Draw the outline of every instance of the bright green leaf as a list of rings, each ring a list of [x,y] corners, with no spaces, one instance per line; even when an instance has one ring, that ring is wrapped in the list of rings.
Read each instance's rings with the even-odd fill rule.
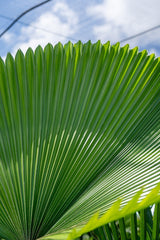
[[[22,52],[18,50],[15,59],[8,53],[5,63],[0,59],[0,238],[22,240],[28,239],[32,240],[39,239],[73,239],[104,224],[121,218],[144,208],[160,200],[160,173],[160,59],[152,55],[148,56],[146,51],[138,52],[138,48],[130,49],[128,45],[121,48],[118,43],[112,47],[109,42],[103,45],[99,41],[93,45],[90,41],[85,44],[79,42],[74,45],[70,42],[64,46],[60,42],[55,46],[48,44],[44,50],[39,46],[34,52],[29,48],[24,57]]]

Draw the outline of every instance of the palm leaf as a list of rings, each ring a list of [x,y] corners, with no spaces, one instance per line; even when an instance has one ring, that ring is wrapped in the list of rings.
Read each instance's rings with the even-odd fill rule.
[[[108,222],[116,220],[159,201],[160,164],[160,60],[153,55],[148,56],[147,51],[139,52],[137,48],[129,49],[128,45],[122,48],[118,44],[111,46],[109,42],[103,45],[99,41],[95,44],[88,43],[84,44],[79,42],[73,46],[70,42],[64,46],[59,43],[54,48],[49,44],[43,49],[39,47],[33,52],[30,48],[25,55],[19,50],[14,58],[8,53],[5,63],[0,59],[0,238],[8,239],[73,239]]]
[[[100,227],[89,233],[82,236],[82,240],[84,236],[85,237],[89,239],[96,240],[116,240],[114,239],[120,240],[118,239],[135,240],[141,239],[150,240],[158,240],[160,237],[160,203],[154,205],[154,211],[152,206],[130,215],[117,221],[112,222]]]

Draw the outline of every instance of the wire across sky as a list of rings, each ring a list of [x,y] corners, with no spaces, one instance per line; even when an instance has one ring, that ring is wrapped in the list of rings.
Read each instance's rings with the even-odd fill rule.
[[[62,37],[64,37],[70,40],[74,41],[78,41],[79,40],[69,36],[67,36],[57,32],[53,32],[43,28],[31,25],[31,24],[23,22],[24,21],[19,21],[23,16],[37,8],[47,3],[53,1],[51,0],[47,0],[35,5],[21,13],[18,17],[14,19],[7,16],[0,14],[0,17],[6,19],[10,20],[11,22],[0,34],[0,38],[10,30],[13,26],[14,25],[18,22],[23,25],[29,26],[33,28],[38,29],[45,32],[56,35]],[[159,29],[160,27],[160,25],[156,25],[150,28],[145,29],[145,30],[120,40],[119,42],[122,43],[139,37],[155,30]]]

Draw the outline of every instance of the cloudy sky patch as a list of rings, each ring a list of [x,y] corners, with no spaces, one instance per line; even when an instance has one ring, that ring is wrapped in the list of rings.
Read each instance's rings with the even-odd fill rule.
[[[98,24],[93,26],[93,32],[96,39],[100,39],[105,43],[107,38],[114,43],[128,37],[146,30],[160,24],[159,10],[160,8],[160,0],[140,0],[142,1],[136,0],[132,1],[124,0],[104,0],[104,1],[88,8],[87,11],[89,16],[102,20],[101,26]],[[138,37],[129,42],[133,46],[138,45],[142,46],[146,46],[151,43],[155,46],[159,42],[160,36],[160,29],[144,35],[142,37]]]
[[[110,40],[112,44],[128,37],[146,30],[160,24],[159,12],[160,6],[160,0],[136,0],[132,1],[124,0],[75,0],[65,0],[61,1],[55,0],[29,13],[18,22],[0,39],[0,55],[5,56],[9,51],[14,54],[20,48],[25,52],[29,46],[35,49],[37,45],[42,45],[43,48],[48,42],[55,44],[60,41],[64,44],[70,40],[73,42],[80,40],[83,42],[90,40],[93,42],[100,40],[103,42]],[[13,18],[17,17],[22,12],[40,1],[36,0],[28,0],[27,2],[15,0],[15,6],[8,0],[2,0],[0,3],[0,15],[1,17],[0,28],[2,32],[10,21],[1,16],[2,15]],[[131,47],[139,46],[139,50],[146,49],[151,53],[154,52],[158,55],[160,55],[160,48],[159,44],[160,34],[160,28],[153,31],[120,44],[123,45],[129,43]],[[5,6],[8,5],[8,13]]]
[[[50,10],[43,13],[37,18],[32,23],[31,21],[30,26],[24,27],[23,25],[18,36],[15,33],[14,37],[12,34],[12,39],[16,39],[16,43],[12,51],[14,53],[20,48],[25,53],[29,46],[35,49],[39,44],[43,47],[48,43],[56,44],[57,42],[61,41],[62,43],[66,43],[67,41],[72,40],[72,36],[76,31],[77,24],[78,22],[78,18],[74,11],[67,5],[67,3],[61,1],[53,5],[53,6]],[[9,31],[4,37],[4,38],[7,43],[7,39],[11,39]]]

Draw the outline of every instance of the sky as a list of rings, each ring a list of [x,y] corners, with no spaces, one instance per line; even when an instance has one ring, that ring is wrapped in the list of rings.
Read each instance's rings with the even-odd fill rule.
[[[93,43],[100,40],[104,43],[109,41],[113,44],[131,36],[144,31],[155,26],[160,25],[160,16],[159,12],[160,8],[160,0],[87,0],[54,0],[34,10],[23,17],[5,34],[0,39],[0,55],[4,60],[8,52],[11,52],[14,56],[19,48],[25,53],[30,46],[34,49],[40,44],[43,48],[47,43],[51,43],[54,45],[58,42],[66,43],[70,40],[74,43],[80,40],[84,43],[91,39]],[[30,0],[26,1],[22,0],[0,0],[0,33],[10,24],[12,20],[19,16],[22,12],[35,5],[41,2],[40,0]],[[140,51],[147,48],[148,54],[155,53],[156,57],[160,56],[160,27],[158,29],[135,38],[121,43],[121,46],[129,44],[131,48],[138,46]]]

